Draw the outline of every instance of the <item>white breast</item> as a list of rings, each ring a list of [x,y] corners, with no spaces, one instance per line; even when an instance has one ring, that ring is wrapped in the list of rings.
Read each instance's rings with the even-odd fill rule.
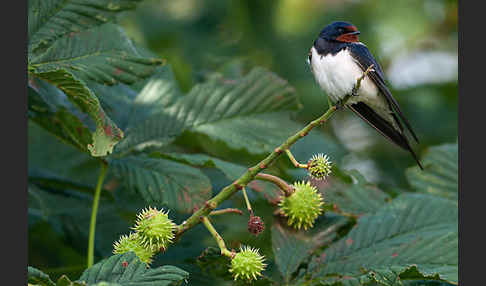
[[[311,65],[314,76],[319,85],[327,94],[333,102],[335,102],[342,98],[347,94],[351,93],[353,88],[356,83],[358,78],[362,76],[363,72],[352,57],[347,49],[341,51],[334,55],[329,54],[321,57],[313,46],[311,49],[312,56],[311,61]],[[377,87],[375,85],[367,76],[361,83],[360,89],[358,91],[358,96],[350,99],[347,103],[351,103],[359,101],[370,101],[376,104],[378,100],[380,105],[384,98],[379,98]]]

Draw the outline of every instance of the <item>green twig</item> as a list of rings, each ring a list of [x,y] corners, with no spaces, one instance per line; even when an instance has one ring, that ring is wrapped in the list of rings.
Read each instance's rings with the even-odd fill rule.
[[[103,183],[108,167],[106,162],[102,161],[101,166],[101,170],[99,175],[97,184],[93,201],[91,217],[89,235],[88,249],[87,262],[87,266],[88,268],[92,266],[94,261],[94,242],[95,238],[96,220],[99,202],[100,195]]]
[[[228,257],[232,258],[233,255],[232,252],[227,249],[225,243],[223,239],[216,230],[206,216],[202,216],[200,219],[211,234],[216,241],[221,251],[221,254]]]
[[[221,203],[230,197],[244,186],[254,179],[258,173],[266,168],[270,164],[276,160],[283,151],[287,149],[300,139],[307,135],[313,128],[324,123],[334,114],[337,109],[336,106],[332,106],[321,116],[307,125],[301,130],[289,138],[258,164],[250,168],[238,179],[232,184],[227,186],[211,199],[201,208],[194,213],[184,222],[178,226],[176,233],[176,239],[182,235],[186,231],[197,225],[200,221],[199,217],[208,215],[211,211]]]
[[[300,139],[304,137],[315,127],[324,123],[331,118],[338,108],[338,106],[343,106],[352,95],[356,95],[362,81],[365,77],[372,69],[373,65],[371,65],[357,81],[352,93],[347,95],[337,104],[329,107],[327,111],[323,115],[311,122],[302,129],[292,136],[288,138],[285,142],[278,147],[264,159],[254,166],[250,168],[240,177],[236,181],[222,189],[218,194],[208,201],[207,201],[205,205],[194,213],[185,221],[177,227],[175,241],[186,231],[192,228],[200,222],[200,218],[206,216],[222,202],[231,197],[235,193],[240,190],[255,178],[260,172],[266,168],[278,158],[280,154],[289,148]]]

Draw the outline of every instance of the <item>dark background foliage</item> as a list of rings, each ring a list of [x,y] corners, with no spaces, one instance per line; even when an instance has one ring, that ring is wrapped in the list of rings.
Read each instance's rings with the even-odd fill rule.
[[[135,11],[121,12],[115,20],[138,45],[167,61],[164,73],[170,68],[174,73],[176,89],[183,93],[189,92],[194,85],[219,78],[238,79],[259,65],[275,73],[294,87],[301,108],[292,115],[294,120],[304,124],[322,114],[327,108],[326,96],[318,88],[306,63],[307,52],[321,29],[330,22],[340,20],[352,22],[362,31],[360,37],[382,65],[393,93],[419,136],[420,144],[414,147],[421,156],[432,146],[457,142],[457,1],[450,0],[404,1],[373,0],[336,1],[332,0],[231,1],[201,0],[152,1],[141,2]],[[93,190],[98,176],[99,162],[91,156],[63,143],[31,120],[29,124],[29,263],[56,278],[65,273],[75,280],[85,270],[88,230]],[[340,112],[327,124],[297,143],[292,149],[297,159],[304,161],[317,152],[328,153],[341,171],[358,170],[361,184],[356,188],[379,189],[380,204],[370,199],[365,205],[353,204],[354,197],[344,199],[345,211],[360,214],[373,211],[384,201],[427,184],[414,177],[414,162],[409,154],[392,145],[352,114]],[[287,259],[274,251],[277,245],[293,248],[308,243],[310,249],[298,249],[302,252],[314,250],[347,234],[356,221],[331,211],[319,219],[314,230],[287,240],[285,223],[272,215],[274,208],[266,201],[276,191],[270,186],[261,182],[251,185],[249,196],[258,215],[264,218],[266,230],[256,237],[246,231],[247,216],[229,215],[214,218],[214,223],[231,249],[243,244],[259,247],[270,263],[262,286],[270,279],[280,282],[303,278],[304,269],[315,263],[306,257],[298,258],[294,264],[282,266],[278,261]],[[122,234],[128,233],[137,212],[148,204],[140,195],[129,190],[130,184],[120,180],[120,169],[111,168],[101,198],[96,237],[95,262],[112,254],[112,244]],[[168,264],[182,268],[190,273],[191,285],[230,285],[224,264],[211,248],[216,246],[208,232],[200,225],[184,235],[176,246],[157,256],[152,267]],[[163,152],[204,153],[246,167],[256,163],[264,154],[247,149],[231,148],[221,141],[204,144],[206,137],[187,130]],[[193,163],[208,180],[214,194],[234,179],[224,171],[239,174],[239,168],[213,167],[219,163]],[[293,169],[287,159],[280,159],[270,171],[279,175],[291,182],[305,178],[305,172]],[[129,123],[124,114],[108,97],[101,97],[101,106],[124,132]],[[245,209],[241,195],[237,194],[221,206]],[[179,224],[187,217],[187,213],[171,210],[171,217]],[[136,82],[126,94],[136,95],[144,84]],[[340,203],[343,198],[330,193],[326,201]],[[154,150],[150,158],[168,158]],[[349,178],[336,174],[343,184],[349,184]],[[93,84],[90,88],[107,88]],[[278,133],[277,127],[268,131]]]

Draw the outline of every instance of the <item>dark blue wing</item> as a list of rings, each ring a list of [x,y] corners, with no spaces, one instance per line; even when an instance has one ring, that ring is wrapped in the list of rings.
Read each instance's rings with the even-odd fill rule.
[[[369,78],[371,78],[376,85],[380,91],[385,97],[387,101],[403,121],[417,143],[418,139],[412,128],[410,124],[403,114],[398,104],[387,87],[384,79],[384,75],[380,65],[378,64],[365,45],[360,43],[351,43],[347,46],[352,56],[357,62],[360,66],[364,72],[372,63],[373,65],[373,71],[368,74]],[[400,122],[396,120],[398,125],[402,129]]]

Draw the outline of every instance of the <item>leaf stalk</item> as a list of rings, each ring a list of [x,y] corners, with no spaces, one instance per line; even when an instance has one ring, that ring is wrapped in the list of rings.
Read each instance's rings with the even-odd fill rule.
[[[108,168],[108,164],[104,161],[101,161],[101,170],[99,175],[97,184],[93,200],[90,225],[89,234],[88,248],[87,261],[87,266],[88,268],[92,266],[94,261],[94,243],[95,239],[96,221],[97,214],[99,203],[100,196],[103,183]]]

